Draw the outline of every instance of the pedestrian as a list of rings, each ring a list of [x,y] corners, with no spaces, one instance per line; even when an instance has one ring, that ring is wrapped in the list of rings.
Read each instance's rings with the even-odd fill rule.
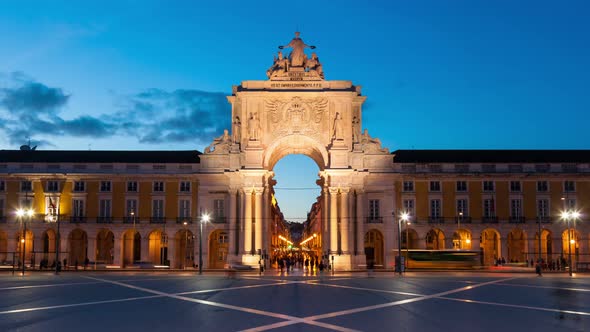
[[[63,260],[63,269],[66,270],[67,270],[67,260],[65,257]]]
[[[541,263],[542,262],[538,262],[536,265],[535,270],[538,276],[540,277],[542,276]]]
[[[89,263],[89,260],[87,256],[84,261],[84,270],[86,270]]]

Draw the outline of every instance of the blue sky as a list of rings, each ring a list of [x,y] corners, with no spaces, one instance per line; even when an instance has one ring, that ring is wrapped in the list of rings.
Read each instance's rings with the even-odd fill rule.
[[[229,124],[229,109],[224,96],[243,80],[263,80],[279,45],[288,43],[297,29],[306,43],[316,45],[327,79],[350,80],[363,87],[362,93],[368,97],[364,110],[363,125],[389,149],[517,149],[590,149],[586,133],[589,121],[590,99],[588,78],[590,74],[590,6],[587,1],[369,1],[319,1],[298,3],[274,1],[207,1],[140,1],[2,1],[0,5],[0,149],[17,149],[29,136],[40,149],[202,149]],[[297,157],[280,162],[275,170],[280,187],[313,187],[317,170],[309,158]],[[286,216],[302,217],[318,191],[293,191],[297,197],[305,196],[308,200],[295,209],[295,198],[284,197],[278,189],[280,204]],[[293,174],[305,172],[306,185]]]

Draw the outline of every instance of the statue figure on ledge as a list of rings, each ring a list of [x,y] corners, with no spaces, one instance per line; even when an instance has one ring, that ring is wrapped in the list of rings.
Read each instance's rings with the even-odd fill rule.
[[[260,121],[257,116],[257,113],[250,113],[250,116],[248,120],[249,140],[252,141],[256,141],[260,140]]]
[[[279,46],[279,49],[283,49],[286,47],[292,48],[292,51],[289,56],[290,66],[297,67],[302,67],[304,63],[305,57],[304,49],[307,47],[315,50],[315,46],[310,46],[304,43],[301,38],[299,38],[300,33],[295,31],[295,38],[292,39],[289,44],[283,46]]]
[[[336,115],[334,121],[334,130],[333,139],[336,140],[343,140],[343,134],[342,119],[342,115],[341,117],[340,113],[336,113]]]
[[[232,143],[227,129],[224,129],[224,134],[214,139],[212,144],[207,147],[206,146],[205,152],[206,154],[213,153],[221,153],[228,152],[229,148]]]
[[[239,116],[236,116],[234,121],[233,124],[233,128],[232,132],[233,136],[233,143],[239,144],[241,139],[241,122]]]
[[[312,72],[313,71],[317,73],[322,79],[324,79],[324,75],[323,70],[316,53],[314,52],[313,51],[311,58],[312,59],[306,59],[305,63],[305,67],[306,71]]]
[[[289,64],[288,59],[284,58],[282,53],[280,50],[278,53],[278,59],[276,56],[274,59],[273,65],[268,69],[266,73],[268,78],[270,78],[279,75],[288,71]]]
[[[360,122],[358,118],[355,116],[354,115],[352,122],[352,137],[353,143],[359,143],[360,126]]]
[[[364,129],[363,133],[361,135],[361,143],[363,147],[363,150],[370,152],[374,152],[389,153],[389,150],[386,148],[382,148],[381,141],[377,138],[373,138],[368,134],[368,130]]]

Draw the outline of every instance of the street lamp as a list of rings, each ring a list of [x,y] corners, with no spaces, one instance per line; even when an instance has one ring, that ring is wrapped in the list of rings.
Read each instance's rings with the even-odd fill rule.
[[[463,249],[462,248],[462,244],[461,227],[461,223],[463,216],[463,211],[461,211],[459,212],[458,225],[457,232],[459,236],[459,250]]]
[[[199,226],[199,275],[202,275],[202,268],[203,264],[202,257],[202,238],[203,230],[202,232],[203,227],[203,223],[204,223],[208,222],[210,218],[208,214],[203,214],[200,219]]]
[[[23,235],[21,239],[22,247],[22,274],[24,277],[25,271],[26,249],[26,219],[28,219],[32,218],[34,214],[34,210],[32,208],[28,207],[26,209],[20,208],[16,210],[16,214],[23,224]],[[27,203],[28,205],[28,201],[27,199]]]
[[[572,211],[566,210],[561,212],[561,218],[562,220],[566,220],[567,224],[568,240],[568,257],[569,275],[572,276],[572,256],[571,247],[572,243],[575,243],[575,240],[571,238],[570,219],[575,221],[580,215],[581,214],[577,211]]]
[[[401,225],[402,221],[407,223],[408,219],[409,219],[409,215],[407,212],[403,212],[400,217],[398,221],[398,269],[400,276],[402,273],[402,266],[401,245],[401,238],[402,240],[401,231]]]
[[[186,228],[188,222],[186,221],[183,222],[185,233],[185,241],[184,258],[183,269],[186,270],[187,260],[188,242],[188,232]]]

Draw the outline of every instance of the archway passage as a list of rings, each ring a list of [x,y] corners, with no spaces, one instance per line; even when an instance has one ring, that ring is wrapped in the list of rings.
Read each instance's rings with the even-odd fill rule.
[[[535,235],[534,252],[536,253],[534,258],[537,259],[539,255],[539,251],[541,254],[541,258],[545,261],[552,261],[557,259],[560,257],[553,257],[553,247],[552,232],[544,228],[541,232],[541,240],[539,243],[539,236],[538,231]],[[533,260],[533,257],[528,258]]]
[[[177,232],[175,236],[175,244],[176,251],[175,255],[177,267],[183,269],[194,266],[194,240],[195,238],[193,234],[190,230],[183,229]]]
[[[383,237],[380,231],[374,229],[369,231],[365,235],[364,244],[367,266],[374,265],[374,268],[385,268],[384,263],[384,243]]]
[[[526,236],[522,229],[518,228],[514,228],[508,235],[507,242],[508,253],[507,262],[523,262],[527,259],[526,254],[526,245],[527,241]]]
[[[96,238],[97,244],[96,261],[101,263],[108,264],[112,264],[114,259],[114,234],[110,230],[104,229],[97,234],[97,240]]]
[[[453,245],[453,249],[466,250],[471,250],[472,246],[471,244],[471,240],[472,236],[470,231],[466,229],[459,229],[453,233],[452,243]]]
[[[6,232],[2,231],[0,231],[0,264],[5,264],[8,260],[8,251],[7,253],[8,245],[8,238]],[[13,257],[9,258],[12,259],[12,258]]]
[[[500,245],[500,234],[494,229],[486,229],[481,233],[481,238],[480,245],[483,251],[483,265],[494,265],[499,257],[501,250]]]
[[[148,250],[149,260],[152,264],[157,265],[169,265],[168,258],[167,247],[168,239],[167,235],[163,231],[158,229],[151,232],[148,237]]]
[[[436,228],[435,229],[431,229],[426,235],[425,242],[426,240],[426,249],[431,250],[440,250],[445,249],[445,238],[444,234],[440,229]]]
[[[43,242],[42,246],[42,262],[46,263],[48,267],[55,262],[56,234],[53,229],[47,229],[42,235]]]
[[[123,262],[123,266],[130,265],[141,260],[141,235],[136,231],[130,229],[123,234],[122,243]]]
[[[26,234],[23,239],[23,231],[19,232],[16,236],[17,244],[17,259],[19,262],[19,264],[25,263],[27,265],[32,265],[34,262],[34,253],[33,255],[34,247],[33,248],[34,240],[34,235],[31,230],[27,230]],[[24,249],[25,253],[23,256],[23,250]]]
[[[566,230],[562,232],[562,240],[563,256],[566,260],[570,261],[570,251],[571,253],[571,263],[575,270],[576,265],[579,260],[579,256],[580,236],[579,232],[573,229]]]
[[[88,241],[86,232],[78,228],[71,231],[68,237],[68,259],[67,264],[73,266],[79,266],[83,264],[87,256],[87,241]]]
[[[402,246],[401,244],[402,249],[418,249],[419,247],[419,238],[418,234],[415,229],[410,228],[406,228],[406,229],[402,231]]]
[[[221,230],[217,230],[212,232],[209,238],[209,268],[216,269],[224,268],[227,261],[229,237],[227,232]]]

